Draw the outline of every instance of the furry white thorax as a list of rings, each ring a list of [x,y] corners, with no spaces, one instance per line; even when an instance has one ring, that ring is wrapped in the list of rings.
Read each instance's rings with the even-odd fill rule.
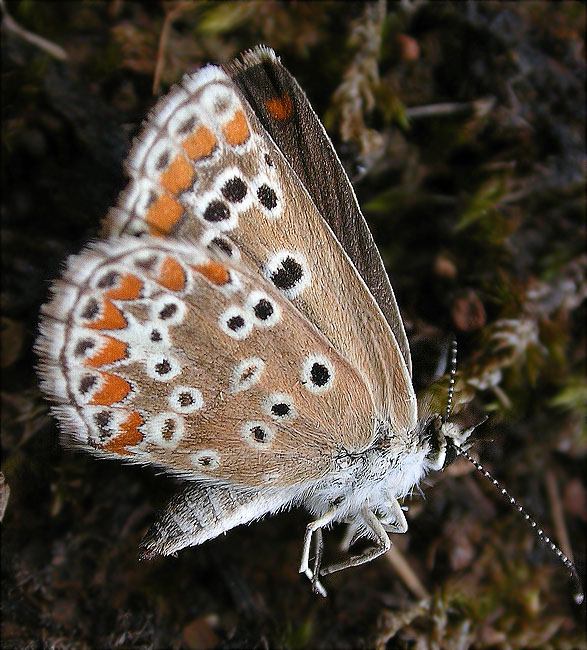
[[[412,431],[392,432],[386,427],[382,429],[380,424],[380,434],[370,446],[361,452],[341,452],[335,462],[337,469],[325,480],[316,485],[303,498],[302,505],[314,515],[320,516],[335,507],[339,510],[334,521],[352,521],[363,508],[367,507],[372,511],[382,513],[388,512],[390,502],[405,497],[416,486],[432,467],[429,457],[431,446],[429,441],[420,435],[421,425]]]

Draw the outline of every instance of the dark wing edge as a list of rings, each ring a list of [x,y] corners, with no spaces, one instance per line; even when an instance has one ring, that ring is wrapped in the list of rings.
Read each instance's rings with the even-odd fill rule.
[[[307,190],[315,204],[355,266],[379,305],[392,330],[411,377],[412,369],[409,345],[395,296],[381,257],[365,219],[360,210],[355,193],[329,137],[299,84],[283,66],[272,48],[260,45],[223,66],[258,118]]]

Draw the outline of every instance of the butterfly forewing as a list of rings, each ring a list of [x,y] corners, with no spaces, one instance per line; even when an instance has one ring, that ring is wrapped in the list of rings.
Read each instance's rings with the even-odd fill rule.
[[[69,261],[67,271],[54,287],[55,299],[43,308],[39,349],[44,390],[52,395],[67,441],[105,455],[142,463],[153,463],[185,477],[224,480],[243,485],[271,485],[277,487],[302,483],[327,475],[338,452],[365,447],[372,435],[374,409],[368,389],[357,374],[318,331],[272,285],[244,263],[216,257],[200,245],[149,237],[124,237],[94,245]],[[335,431],[339,443],[327,446]]]
[[[272,283],[363,377],[373,397],[376,417],[390,420],[397,429],[412,430],[416,421],[416,405],[408,368],[393,333],[370,292],[298,177],[230,78],[221,68],[210,66],[187,78],[157,106],[134,147],[127,164],[132,181],[108,220],[108,233],[150,234],[172,236],[187,236],[235,257],[239,257]],[[334,444],[339,434],[330,430]]]
[[[271,138],[272,138],[307,190],[316,206],[361,275],[378,303],[390,326],[402,353],[406,365],[411,375],[411,358],[406,334],[392,288],[380,255],[366,222],[361,212],[352,187],[328,136],[323,126],[296,80],[281,64],[271,48],[260,46],[224,67]]]

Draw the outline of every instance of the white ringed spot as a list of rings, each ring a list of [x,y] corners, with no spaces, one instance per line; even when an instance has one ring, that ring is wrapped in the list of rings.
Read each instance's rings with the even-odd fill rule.
[[[274,428],[265,422],[255,420],[246,422],[241,428],[241,434],[246,443],[258,449],[264,449],[270,446],[276,434]]]
[[[156,353],[148,356],[145,363],[147,375],[152,379],[157,381],[166,382],[170,381],[179,375],[182,369],[180,363],[173,356],[162,353]]]
[[[251,332],[253,328],[253,321],[249,314],[241,308],[233,305],[227,308],[221,315],[219,319],[219,325],[222,331],[233,339],[242,340],[246,338]]]
[[[281,318],[281,309],[274,299],[264,292],[257,290],[253,290],[248,296],[246,302],[246,306],[249,310],[256,326],[265,328],[273,326],[278,323]]]
[[[305,360],[302,366],[300,376],[301,382],[307,390],[314,394],[321,394],[331,389],[334,383],[335,373],[334,368],[330,360],[323,355],[319,354],[311,354]]]
[[[162,321],[167,325],[179,325],[184,319],[186,311],[186,306],[184,302],[175,296],[169,294],[160,297],[154,300],[151,306],[151,318],[156,321]]]
[[[201,391],[193,387],[187,386],[178,386],[172,390],[168,397],[169,406],[176,412],[183,414],[191,414],[201,409],[205,405]]]
[[[298,296],[310,283],[311,275],[304,255],[296,251],[280,250],[272,255],[265,264],[263,270],[264,274],[287,298],[292,299]]]
[[[265,363],[260,357],[250,357],[239,362],[235,367],[229,382],[231,393],[237,393],[249,389],[259,381],[265,368]]]
[[[220,464],[220,455],[216,450],[210,449],[205,449],[194,453],[189,456],[194,467],[200,470],[214,470],[218,468]]]
[[[144,432],[147,436],[148,441],[161,447],[172,449],[176,447],[183,436],[185,429],[185,424],[183,418],[175,413],[171,412],[165,412],[151,416],[143,427]]]
[[[292,420],[297,417],[297,412],[293,403],[293,398],[289,395],[282,393],[272,393],[263,400],[262,405],[263,411],[272,418],[277,421],[283,421]]]
[[[279,218],[283,211],[283,202],[281,189],[279,183],[275,180],[271,180],[264,174],[260,174],[255,180],[252,190],[256,204],[260,207],[263,214],[268,218],[273,220]]]

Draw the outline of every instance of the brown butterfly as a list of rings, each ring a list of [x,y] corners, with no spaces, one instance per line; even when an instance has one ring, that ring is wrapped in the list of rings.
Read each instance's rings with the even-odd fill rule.
[[[103,240],[69,259],[64,276],[53,285],[53,300],[42,309],[38,348],[43,389],[51,399],[66,442],[104,456],[163,468],[187,481],[143,541],[142,556],[167,555],[212,538],[236,526],[293,506],[304,506],[314,517],[305,534],[300,571],[310,577],[317,593],[326,594],[317,577],[371,560],[390,548],[387,532],[406,532],[407,523],[399,502],[429,471],[443,468],[447,444],[462,445],[470,435],[438,414],[419,418],[412,384],[409,347],[390,283],[349,181],[322,126],[300,88],[270,49],[261,46],[224,67],[210,65],[185,78],[153,109],[126,162],[131,182],[106,220]],[[366,535],[376,546],[321,570],[322,528],[336,522],[350,523],[349,542]],[[314,566],[309,566],[312,537],[317,545]]]

